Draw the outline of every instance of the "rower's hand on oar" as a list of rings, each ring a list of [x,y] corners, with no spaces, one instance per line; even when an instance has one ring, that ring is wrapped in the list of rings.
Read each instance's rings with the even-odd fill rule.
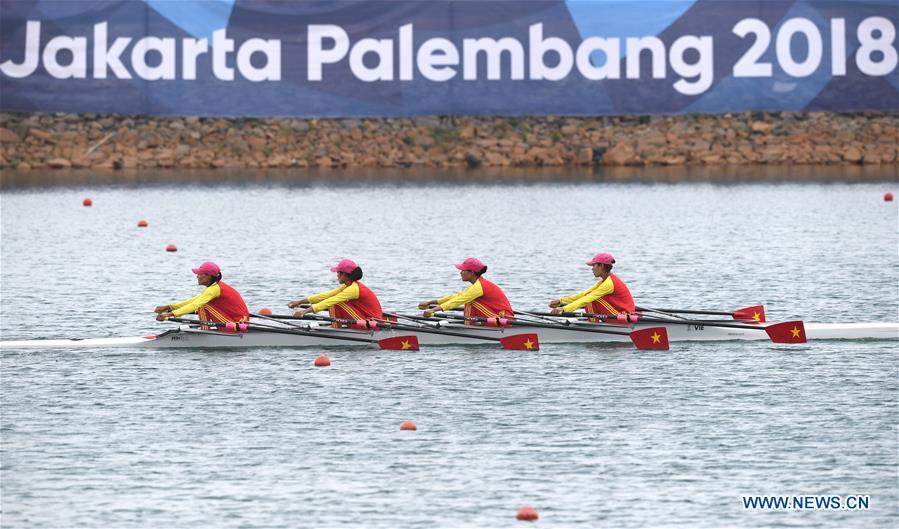
[[[157,306],[154,310],[155,313],[171,312],[171,310],[172,310],[170,305],[166,305],[162,306]]]
[[[424,317],[428,318],[433,317],[434,314],[440,310],[439,306],[436,308],[426,310],[422,313]]]
[[[159,321],[164,321],[175,316],[172,312],[166,310],[161,312],[156,316],[156,320]]]
[[[550,314],[555,315],[562,315],[563,313],[563,309],[560,307],[557,306],[551,310],[550,313]]]
[[[305,316],[307,314],[313,312],[311,307],[308,307],[294,312],[293,316],[296,318],[301,318]]]
[[[418,304],[418,308],[423,310],[436,305],[438,304],[438,302],[435,298],[431,300],[425,301]]]
[[[304,299],[291,301],[286,305],[290,308],[295,308],[299,306],[304,304],[308,304],[308,299],[306,298],[302,298]]]
[[[550,301],[548,306],[552,308],[559,307],[561,306],[561,300],[559,299],[555,299]]]

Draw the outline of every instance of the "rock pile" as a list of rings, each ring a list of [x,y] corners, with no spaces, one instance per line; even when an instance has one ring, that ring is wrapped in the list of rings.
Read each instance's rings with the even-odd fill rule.
[[[92,168],[97,169],[351,167],[433,167],[610,165],[617,166],[783,164],[899,164],[899,113],[753,113],[648,117],[437,117],[357,119],[274,119],[172,118],[80,114],[30,114],[0,113],[0,167],[22,170],[37,168]]]

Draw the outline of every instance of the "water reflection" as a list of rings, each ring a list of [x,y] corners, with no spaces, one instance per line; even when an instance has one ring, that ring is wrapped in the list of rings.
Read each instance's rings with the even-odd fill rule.
[[[0,171],[0,189],[10,189],[43,187],[197,185],[221,184],[228,185],[275,185],[282,186],[379,184],[406,185],[444,183],[538,183],[629,182],[665,183],[688,182],[736,183],[769,182],[886,182],[899,180],[899,165],[874,166],[822,166],[818,165],[784,166],[752,166],[591,167],[491,168],[466,169],[462,168],[437,169],[433,168],[347,168],[175,170],[123,170],[119,171],[65,170]]]

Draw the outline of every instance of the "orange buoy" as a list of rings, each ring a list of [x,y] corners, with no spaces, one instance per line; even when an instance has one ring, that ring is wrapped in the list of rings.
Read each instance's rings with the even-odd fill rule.
[[[178,251],[177,246],[173,244],[168,244],[170,245],[167,245],[165,250],[168,252],[176,252]]]
[[[260,309],[259,308],[258,314],[263,315],[272,315],[272,310],[268,308],[264,307]]]
[[[147,221],[142,219],[143,220],[139,220],[137,224],[138,227],[148,227],[148,223]]]
[[[91,198],[84,198],[83,202],[83,206],[88,207],[92,206],[92,202],[93,203]]]
[[[532,522],[538,520],[539,516],[537,512],[533,507],[529,506],[525,506],[520,508],[516,516],[516,519],[522,521],[530,521]]]
[[[409,421],[405,421],[400,427],[400,431],[405,430],[413,431],[418,430],[416,426],[413,422]]]
[[[315,359],[314,364],[317,367],[323,367],[330,366],[330,358],[324,355],[320,355]]]
[[[893,201],[894,198],[892,193],[888,192],[884,195],[884,201],[889,201],[887,202]]]

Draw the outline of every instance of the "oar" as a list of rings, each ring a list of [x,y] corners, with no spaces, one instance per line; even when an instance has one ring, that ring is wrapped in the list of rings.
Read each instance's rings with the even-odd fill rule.
[[[730,328],[760,331],[764,330],[774,343],[786,343],[791,344],[807,342],[803,321],[798,320],[766,325],[745,324],[703,320],[677,319],[666,319],[643,316],[635,314],[620,315],[620,316],[600,314],[567,312],[556,316],[571,317],[583,317],[624,322],[633,324],[639,322]],[[541,315],[551,315],[551,313],[534,313]]]
[[[274,314],[270,315],[250,314],[251,316],[262,318],[292,326],[298,326],[288,320],[308,320],[335,323],[341,323],[345,327],[354,327],[361,330],[377,330],[377,325],[371,325],[371,320],[359,320],[337,319],[326,316],[322,316],[310,313],[308,313],[301,317],[297,317],[290,314]]]
[[[709,315],[731,316],[735,320],[749,320],[761,323],[766,322],[765,315],[765,310],[763,305],[758,305],[738,309],[730,312],[717,310],[698,310],[676,309],[635,307],[640,311],[649,311],[662,313],[679,314],[686,314]]]
[[[416,325],[416,329],[419,326],[424,325],[430,328],[439,328],[443,327],[443,324],[451,325],[452,323],[447,319],[443,318],[427,317],[409,314],[391,313],[384,313],[387,315],[398,319],[407,320]],[[503,318],[503,325],[496,325],[497,329],[492,327],[482,330],[500,333],[504,332],[500,327],[506,328],[511,326],[508,322],[508,318]]]
[[[251,313],[250,316],[256,318],[264,319],[294,328],[307,329],[308,327],[304,325],[300,325],[286,320],[305,320],[331,322],[330,318],[325,318],[311,314],[308,314],[302,318],[298,318],[288,315],[276,315],[270,316],[259,314]],[[348,330],[346,325],[341,328],[329,328],[328,333],[345,334],[352,336],[359,336],[359,332],[352,330]],[[356,328],[366,331],[375,330],[375,328],[365,325],[355,325]]]
[[[504,349],[515,350],[539,350],[539,339],[537,334],[527,333],[512,335],[500,338],[494,337],[472,335],[470,334],[439,329],[428,326],[418,325],[414,326],[401,324],[384,319],[364,320],[351,320],[318,316],[311,317],[323,321],[329,321],[348,326],[366,326],[371,329],[382,327],[389,327],[401,330],[419,332],[430,334],[460,337],[491,342],[499,342]],[[271,315],[279,321],[286,319],[300,319],[292,316],[278,315]],[[393,314],[386,314],[390,316],[401,316]]]
[[[516,309],[516,315],[521,315],[521,314],[544,321],[556,324],[559,324],[559,320],[544,316],[553,316],[549,313],[529,312]]]
[[[475,322],[485,326],[494,327],[509,327],[514,319],[514,317],[506,317],[502,316],[498,317],[480,317],[451,314],[438,312],[437,314],[443,314],[449,318]]]
[[[637,349],[660,350],[668,350],[669,346],[667,329],[663,327],[654,327],[631,331],[620,331],[608,329],[590,329],[582,327],[573,327],[568,325],[564,322],[554,323],[520,322],[524,324],[538,328],[559,329],[575,332],[589,332],[596,333],[629,336],[632,342]],[[436,313],[443,317],[453,319],[467,319],[470,321],[477,321],[483,318],[460,316],[443,313]],[[509,323],[514,327],[515,323],[515,319],[508,319]]]
[[[409,315],[397,313],[385,313],[386,315],[395,317],[399,319],[403,319],[415,322],[422,322],[439,323],[433,318],[429,318],[421,316],[415,315]]]
[[[239,323],[236,327],[240,330],[252,331],[254,329],[283,334],[314,336],[332,340],[376,344],[382,349],[389,350],[418,350],[418,341],[416,336],[400,336],[382,339],[380,340],[346,336],[334,336],[324,332],[296,326],[292,329],[287,329],[256,323]],[[214,322],[180,318],[169,318],[170,321],[213,327],[217,329],[223,328],[227,331],[234,332],[235,325],[229,326],[220,322]]]
[[[304,328],[288,320],[309,319],[319,321],[336,322],[333,318],[319,316],[312,314],[308,314],[301,318],[297,318],[291,315],[274,315],[268,316],[251,314],[251,316],[256,316],[263,318],[293,327]],[[382,339],[380,340],[388,343],[394,344],[398,343],[401,350],[419,350],[420,348],[418,337],[414,335],[402,335],[395,337]],[[332,329],[327,332],[354,334],[359,334],[355,331],[352,331],[339,329]],[[356,325],[357,329],[373,331],[377,330],[377,326],[368,326]]]
[[[440,329],[420,323],[416,325],[409,325],[392,322],[388,320],[378,320],[390,326],[400,329],[411,330],[418,332],[478,339],[488,341],[499,342],[504,349],[513,350],[539,350],[539,336],[535,333],[524,333],[507,336],[501,338],[485,336],[480,336]]]
[[[375,320],[354,320],[334,318],[327,316],[322,316],[314,314],[307,314],[302,317],[296,317],[292,315],[280,315],[274,314],[270,316],[258,315],[259,317],[282,323],[286,325],[295,326],[288,320],[311,320],[335,323],[339,324],[345,328],[354,328],[371,331],[378,330],[379,326]],[[250,316],[257,316],[254,313]]]

